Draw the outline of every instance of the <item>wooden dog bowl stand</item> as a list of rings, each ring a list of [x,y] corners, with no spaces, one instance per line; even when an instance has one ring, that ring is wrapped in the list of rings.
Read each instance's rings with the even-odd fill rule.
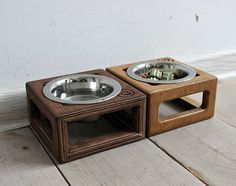
[[[54,78],[39,80],[26,83],[27,98],[29,111],[29,116],[32,129],[41,140],[52,153],[60,163],[66,162],[87,156],[88,155],[118,146],[142,139],[145,137],[146,105],[146,95],[137,89],[109,73],[103,70],[92,70],[94,71],[82,72],[84,73],[101,75],[109,77],[114,79],[120,83],[122,89],[119,95],[107,101],[99,103],[83,105],[71,105],[55,102],[45,97],[42,91],[44,85]],[[99,120],[92,122],[83,122],[83,118],[91,118],[100,116]],[[101,135],[97,134],[96,129],[101,133]]]
[[[216,77],[200,70],[195,69],[197,74],[193,79],[183,82],[175,84],[151,84],[135,80],[127,75],[126,70],[133,64],[129,64],[112,67],[106,69],[106,70],[141,90],[142,91],[147,94],[147,126],[146,128],[147,136],[150,136],[167,131],[209,118],[214,115],[215,101],[216,95],[217,81]],[[172,115],[161,120],[159,117],[159,109],[161,102],[173,100],[181,106],[188,108],[189,110],[176,114]],[[187,96],[195,93],[199,93],[203,92],[202,100],[202,104],[198,107],[195,101],[192,100],[185,96]],[[151,60],[149,61],[158,61],[179,62],[171,58],[161,58],[159,59]]]

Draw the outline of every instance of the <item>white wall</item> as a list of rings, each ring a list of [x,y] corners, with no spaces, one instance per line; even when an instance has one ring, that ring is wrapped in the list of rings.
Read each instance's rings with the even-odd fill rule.
[[[214,53],[236,50],[236,26],[235,22],[236,12],[236,1],[230,0],[226,0],[222,1],[218,0],[182,0],[178,1],[164,0],[99,0],[95,1],[81,0],[0,0],[0,90],[13,89],[17,87],[24,87],[24,82],[35,79],[85,70],[97,68],[103,68],[109,66],[164,56],[176,57],[181,60],[202,56]]]

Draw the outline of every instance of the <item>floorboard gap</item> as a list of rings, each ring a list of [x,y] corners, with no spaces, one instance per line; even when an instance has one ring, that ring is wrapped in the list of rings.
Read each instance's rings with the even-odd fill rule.
[[[57,165],[57,164],[50,154],[46,148],[43,144],[41,140],[39,138],[31,128],[32,127],[27,126],[29,127],[31,131],[34,135],[37,140],[41,145],[51,160],[59,172],[67,183],[69,185],[67,186],[71,186],[70,182],[69,182],[65,176]]]
[[[196,176],[198,175],[193,173],[195,172],[192,170],[191,170],[182,163],[177,159],[173,156],[167,151],[162,147],[155,143],[152,139],[148,138],[147,139],[149,140],[156,146],[169,156],[169,157],[175,161],[181,166],[185,169],[191,174],[198,179],[203,183],[208,186],[209,185],[206,181],[201,178],[202,177]]]
[[[234,128],[236,128],[236,127],[227,121],[223,119],[219,116],[215,116],[216,118],[220,120]]]
[[[30,126],[28,125],[29,126],[24,126],[10,129],[3,131],[0,132],[0,134],[13,131],[16,130],[23,129],[24,128],[28,128]]]

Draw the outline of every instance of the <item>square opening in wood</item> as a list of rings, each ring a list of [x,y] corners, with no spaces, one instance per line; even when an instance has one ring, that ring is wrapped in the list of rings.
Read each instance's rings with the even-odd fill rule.
[[[51,144],[53,140],[53,133],[52,126],[51,122],[45,115],[31,99],[30,102],[29,100],[31,106],[30,107],[30,112],[32,117],[33,125],[37,125],[37,126],[44,134],[47,139],[48,137],[48,140]]]
[[[140,106],[135,106],[130,108],[125,108],[121,110],[116,111],[102,114],[103,115],[96,115],[83,118],[76,121],[66,122],[64,130],[68,131],[67,132],[67,136],[64,143],[68,143],[68,154],[75,152],[79,149],[81,150],[84,149],[83,153],[92,149],[96,148],[96,146],[107,144],[114,144],[117,140],[121,140],[122,138],[127,139],[135,135],[140,135],[141,137],[140,131],[139,120]]]
[[[160,103],[159,111],[159,115],[158,117],[160,121],[166,120],[166,119],[174,117],[179,117],[177,116],[187,114],[189,113],[188,111],[194,112],[194,109],[198,109],[200,108],[204,109],[204,105],[202,104],[203,96],[203,92],[199,92],[201,93],[197,93],[182,97],[166,101]]]

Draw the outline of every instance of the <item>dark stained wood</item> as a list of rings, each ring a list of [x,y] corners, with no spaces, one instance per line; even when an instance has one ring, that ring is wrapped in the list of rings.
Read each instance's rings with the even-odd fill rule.
[[[27,98],[30,123],[33,130],[41,139],[48,148],[54,155],[59,162],[62,163],[84,157],[88,155],[125,144],[145,138],[146,106],[146,95],[137,89],[106,71],[100,69],[98,70],[88,71],[83,73],[103,75],[117,80],[122,85],[122,90],[119,95],[107,101],[100,103],[84,105],[68,105],[55,102],[50,100],[43,95],[42,89],[45,84],[56,77],[34,81],[26,83]],[[72,144],[69,143],[68,128],[69,123],[80,121],[84,118],[95,116],[101,115],[111,122],[109,123],[115,126],[116,131],[93,138],[89,139],[83,139],[80,143]],[[126,118],[127,112],[126,114],[125,110],[132,108],[132,115],[130,119]]]
[[[199,121],[210,118],[214,115],[216,93],[217,81],[216,77],[200,70],[194,68],[198,74],[194,78],[188,81],[180,83],[174,84],[163,84],[155,85],[143,82],[138,81],[132,78],[127,75],[126,71],[128,67],[135,63],[129,64],[107,68],[106,70],[139,89],[147,94],[147,126],[146,128],[147,136],[150,136],[167,131],[193,123]],[[180,99],[179,103],[187,102],[182,106],[191,104],[196,109],[193,109],[165,118],[165,120],[160,120],[158,116],[159,116],[159,107],[162,102],[169,101],[169,100]],[[185,96],[199,92],[203,92],[203,97],[201,106],[198,108],[194,106],[196,106],[196,102],[186,98]],[[151,61],[169,61],[181,63],[171,58],[163,58],[159,59],[149,60]]]

